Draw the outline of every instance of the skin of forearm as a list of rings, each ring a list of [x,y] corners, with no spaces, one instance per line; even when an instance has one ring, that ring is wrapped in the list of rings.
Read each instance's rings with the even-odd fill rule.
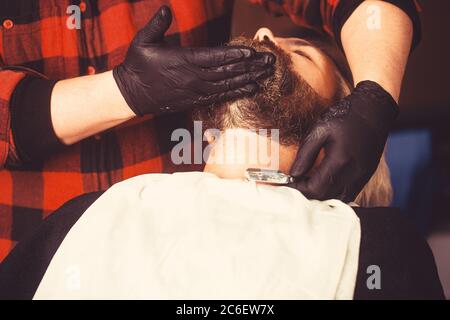
[[[412,42],[413,27],[410,18],[400,9],[390,3],[374,0],[367,0],[361,4],[349,18],[344,25],[341,32],[341,38],[345,54],[352,72],[355,85],[364,80],[369,80],[379,83],[398,103],[402,81]]]
[[[51,98],[51,117],[54,130],[57,136],[64,144],[69,145],[118,125],[136,116],[129,107],[120,92],[112,75],[112,71],[101,73],[102,74],[80,77],[57,82],[53,90]]]

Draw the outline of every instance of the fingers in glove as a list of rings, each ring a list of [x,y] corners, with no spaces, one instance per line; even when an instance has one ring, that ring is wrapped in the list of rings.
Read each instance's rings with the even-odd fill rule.
[[[162,41],[165,33],[169,28],[172,22],[172,13],[169,7],[165,5],[162,5],[145,27],[139,31],[136,37],[136,41],[146,44],[157,43]]]
[[[223,66],[241,61],[255,58],[256,52],[254,49],[243,46],[225,46],[221,47],[190,48],[185,50],[187,51],[185,57],[191,63],[203,68],[210,68]],[[273,55],[269,53],[262,53],[256,58],[264,58],[267,56],[267,63],[273,63],[274,61]]]
[[[273,74],[273,69],[267,69],[265,70],[259,71],[241,74],[232,78],[227,79],[219,81],[212,83],[206,87],[209,92],[207,93],[218,93],[231,91],[245,86],[248,84],[253,83],[257,80],[267,77]]]
[[[208,96],[199,98],[194,104],[204,106],[212,105],[218,103],[222,103],[227,101],[245,97],[246,96],[250,96],[256,93],[259,88],[256,83],[250,83],[239,88],[223,92],[216,93]]]
[[[342,153],[339,145],[329,142],[325,144],[319,143],[320,147],[324,146],[325,150],[325,157],[319,165],[318,167],[311,171],[311,175],[306,178],[297,178],[292,186],[304,194],[306,197],[319,200],[324,200],[336,198],[341,195],[348,195],[347,192],[344,194],[345,185],[353,182],[348,180],[348,177],[351,173],[352,162],[348,159],[347,155]]]
[[[272,62],[274,58],[270,56],[256,53],[255,58],[250,60],[246,60],[222,66],[205,69],[202,69],[201,75],[202,79],[210,81],[218,81],[223,80],[243,74],[251,72],[261,71],[269,69],[272,70],[273,66]]]
[[[325,147],[325,143],[327,142],[327,135],[324,128],[319,127],[315,130],[311,132],[300,147],[298,151],[294,162],[292,166],[290,171],[290,175],[294,177],[299,178],[306,174],[313,166],[318,156],[321,149]]]
[[[319,166],[312,174],[310,177],[297,180],[289,186],[298,190],[309,199],[324,200],[335,198],[339,193],[340,183],[336,177],[342,169],[341,165],[337,163],[330,157],[326,157]]]

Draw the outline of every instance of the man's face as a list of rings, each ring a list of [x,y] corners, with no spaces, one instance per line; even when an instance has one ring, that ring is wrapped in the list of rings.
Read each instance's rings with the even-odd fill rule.
[[[255,140],[258,142],[256,150],[264,149],[263,153],[267,150],[271,157],[277,157],[276,161],[259,161],[260,157],[256,157],[256,164],[253,155],[255,148],[249,148],[236,150],[234,142],[229,144],[230,140],[245,139],[249,133],[245,130],[238,130],[231,129],[225,130],[229,134],[223,134],[219,137],[209,137],[209,142],[213,145],[211,154],[205,167],[205,171],[213,173],[222,178],[235,179],[243,179],[246,168],[262,168],[279,170],[288,174],[293,163],[296,155],[299,148],[298,144],[283,145],[271,139],[267,139],[259,137]],[[337,69],[332,60],[319,49],[314,47],[306,41],[298,38],[282,38],[274,37],[273,33],[267,28],[261,28],[256,33],[254,39],[260,41],[269,40],[289,55],[292,62],[292,68],[323,99],[330,100],[335,96],[338,86],[339,81]],[[226,158],[231,154],[235,154],[239,152],[239,161],[223,163],[216,160]],[[319,163],[323,155],[321,154],[316,162]]]
[[[318,49],[305,40],[297,38],[282,38],[274,36],[270,29],[266,28],[260,28],[255,34],[254,39],[261,41],[266,37],[290,55],[293,65],[295,71],[299,73],[306,82],[321,96],[326,99],[331,99],[335,93],[339,82],[337,76],[337,68],[330,58]]]

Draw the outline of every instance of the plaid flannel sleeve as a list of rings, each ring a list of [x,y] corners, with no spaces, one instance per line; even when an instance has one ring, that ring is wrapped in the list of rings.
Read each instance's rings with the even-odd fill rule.
[[[342,48],[340,33],[343,26],[349,17],[364,0],[248,0],[254,4],[263,5],[267,11],[275,15],[288,15],[295,24],[316,29],[320,29],[333,36],[340,48]],[[421,35],[421,27],[419,15],[420,7],[418,0],[383,0],[386,2],[393,4],[405,12],[410,18],[413,24],[414,31],[412,48],[415,48],[420,41]]]
[[[50,105],[51,93],[56,81],[49,80],[39,73],[25,67],[13,66],[0,66],[0,169],[9,164],[17,166],[23,163],[43,157],[51,148],[55,149],[61,146],[61,142],[58,140],[51,124]]]
[[[12,137],[11,120],[11,114],[10,110],[11,100],[15,89],[20,82],[26,75],[27,73],[0,69],[0,169],[4,167],[9,157],[15,157],[15,151],[14,142]]]

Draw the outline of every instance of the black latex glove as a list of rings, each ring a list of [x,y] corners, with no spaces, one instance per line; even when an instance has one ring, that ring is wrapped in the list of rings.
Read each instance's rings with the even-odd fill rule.
[[[332,199],[338,199],[348,202],[353,201],[375,171],[379,163],[390,130],[398,114],[398,106],[390,94],[375,82],[365,81],[358,84],[351,94],[329,110],[315,125],[301,146],[291,170],[291,175],[297,179],[290,186],[302,192],[306,197],[319,200]],[[310,176],[305,176],[312,167],[322,147],[325,151],[325,157],[319,166],[311,171]]]
[[[171,46],[164,42],[164,35],[172,23],[172,14],[168,6],[162,6],[145,27],[137,33],[129,48],[124,62],[113,70],[113,75],[120,90],[130,108],[138,115],[153,114],[182,111],[196,106],[209,105],[255,93],[258,88],[255,80],[268,76],[273,72],[273,65],[275,58],[271,53],[257,53],[252,49],[240,46],[229,46],[210,48],[187,48]]]

